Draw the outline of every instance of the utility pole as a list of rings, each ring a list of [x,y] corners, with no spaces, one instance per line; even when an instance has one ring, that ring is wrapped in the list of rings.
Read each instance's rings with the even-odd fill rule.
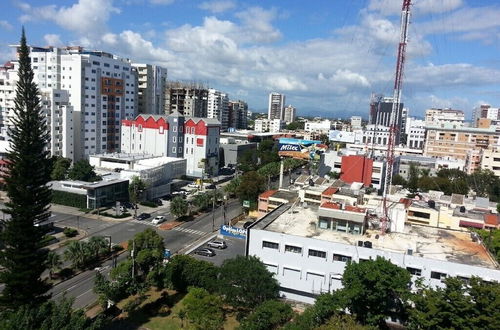
[[[213,197],[212,214],[212,231],[215,231],[215,205],[216,193],[216,189],[213,189],[214,193]]]

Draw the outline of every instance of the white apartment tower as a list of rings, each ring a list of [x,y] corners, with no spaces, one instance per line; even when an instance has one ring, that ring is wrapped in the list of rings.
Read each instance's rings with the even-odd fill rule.
[[[213,89],[208,89],[207,108],[207,117],[219,120],[221,124],[221,130],[227,130],[229,123],[229,99],[227,94],[217,90]]]
[[[296,113],[296,108],[291,105],[288,105],[288,106],[284,108],[284,116],[283,120],[288,124],[295,121]]]
[[[155,65],[147,64],[139,64],[135,63],[131,65],[136,69],[138,78],[138,90],[137,94],[138,106],[138,112],[141,114],[149,114],[164,115],[166,110],[165,107],[167,76],[167,69]]]
[[[284,116],[283,111],[285,103],[285,95],[279,93],[273,92],[269,94],[268,114],[268,118],[269,120],[278,119],[283,120]]]
[[[74,160],[74,135],[73,108],[69,102],[69,94],[67,90],[56,89],[58,83],[53,83],[52,74],[36,74],[36,81],[42,77],[41,85],[50,87],[43,87],[39,90],[40,106],[46,120],[47,127],[50,133],[50,140],[47,146],[51,156],[61,156],[69,159]],[[0,112],[1,116],[0,129],[0,138],[3,140],[9,140],[9,133],[14,115],[14,101],[16,94],[16,88],[18,77],[18,62],[10,62],[0,68]]]

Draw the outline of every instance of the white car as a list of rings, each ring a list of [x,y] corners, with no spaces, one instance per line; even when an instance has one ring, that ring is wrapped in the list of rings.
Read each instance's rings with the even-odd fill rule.
[[[152,220],[152,224],[156,224],[155,225],[162,223],[164,220],[165,222],[165,217],[163,216],[157,216]]]

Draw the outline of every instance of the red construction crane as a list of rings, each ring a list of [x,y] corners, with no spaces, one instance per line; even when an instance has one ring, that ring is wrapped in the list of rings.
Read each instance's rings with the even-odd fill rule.
[[[383,194],[383,215],[381,219],[381,230],[383,235],[387,231],[387,227],[390,220],[389,215],[388,197],[389,189],[392,183],[392,179],[394,160],[394,153],[396,133],[400,129],[399,124],[399,113],[402,89],[403,75],[404,67],[406,56],[406,48],[408,40],[408,33],[410,21],[410,12],[411,0],[403,0],[401,19],[401,25],[400,40],[398,48],[398,55],[396,65],[396,70],[394,86],[394,91],[392,109],[390,117],[389,136],[386,158],[386,167]]]

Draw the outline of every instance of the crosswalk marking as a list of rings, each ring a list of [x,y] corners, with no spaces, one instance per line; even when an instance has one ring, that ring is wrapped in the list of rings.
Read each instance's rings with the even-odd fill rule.
[[[206,234],[206,232],[201,231],[187,228],[179,227],[174,227],[172,230],[188,233],[197,235],[201,236]]]

